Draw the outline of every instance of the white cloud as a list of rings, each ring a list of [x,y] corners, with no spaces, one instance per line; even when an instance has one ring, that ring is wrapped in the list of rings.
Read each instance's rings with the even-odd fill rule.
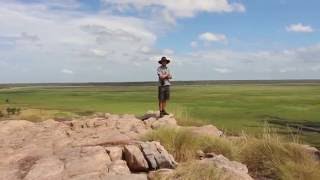
[[[107,55],[107,51],[106,51],[99,49],[92,49],[91,52],[96,56],[101,57],[105,57]]]
[[[292,49],[287,49],[276,51],[243,51],[221,50],[217,50],[213,49],[193,51],[192,53],[175,57],[175,64],[182,63],[176,70],[180,73],[176,73],[176,78],[186,79],[267,79],[308,79],[317,78],[320,76],[319,72],[320,54],[320,44],[307,47]]]
[[[210,42],[224,42],[228,39],[227,38],[224,34],[218,34],[207,32],[200,34],[198,37],[200,40]]]
[[[69,69],[62,69],[61,71],[62,73],[71,75],[75,73],[71,70]]]
[[[174,0],[176,1],[170,0],[120,0],[122,1],[116,0],[102,0],[107,6],[112,7],[117,11],[123,12],[124,11],[128,11],[133,9],[138,11],[142,11],[146,8],[152,9],[151,12],[155,12],[157,13],[162,12],[162,15],[169,21],[174,22],[174,18],[192,17],[201,12],[215,13],[216,12],[245,12],[245,5],[238,3],[231,3],[227,0]]]
[[[40,38],[35,35],[32,35],[25,32],[21,32],[20,34],[16,34],[12,35],[8,34],[9,35],[0,36],[0,40],[3,41],[15,42],[22,41],[30,41],[32,42],[40,40],[38,39]]]
[[[222,74],[233,72],[229,69],[225,68],[214,68],[214,70],[220,73],[224,73]]]
[[[114,81],[123,79],[130,70],[126,64],[139,64],[144,65],[151,53],[158,53],[154,48],[154,44],[157,39],[157,35],[149,27],[155,23],[144,19],[132,17],[118,16],[107,13],[101,12],[93,14],[76,10],[72,10],[70,5],[62,6],[57,10],[57,6],[52,6],[45,3],[21,3],[14,1],[0,2],[0,57],[3,63],[9,64],[5,70],[0,70],[0,82],[59,82],[68,80],[62,73],[70,73],[70,71],[61,71],[67,67],[71,67],[73,72],[77,72],[77,76],[74,77],[73,81]],[[117,69],[119,68],[125,70],[121,74],[106,76],[104,71]],[[132,77],[132,79],[143,78],[142,71],[137,75]],[[93,70],[98,66],[103,67],[101,71]],[[29,69],[28,73],[22,73],[25,69]],[[71,1],[68,3],[77,3],[77,1]],[[11,79],[5,78],[10,74]],[[59,4],[58,0],[54,3]]]
[[[279,71],[282,73],[292,72],[297,71],[297,68],[295,67],[283,67],[285,68],[281,68]]]
[[[76,10],[81,6],[77,0],[71,0],[67,1],[59,0],[50,1],[38,0],[30,4],[7,1],[0,1],[0,83],[9,82],[59,82],[72,81],[76,82],[103,81],[142,81],[155,80],[154,71],[158,65],[157,61],[164,55],[170,56],[174,63],[170,64],[176,80],[205,79],[268,79],[301,78],[319,78],[320,45],[301,48],[275,51],[253,51],[249,52],[226,50],[207,49],[202,51],[201,43],[224,42],[228,40],[226,35],[207,32],[200,35],[190,43],[191,47],[198,47],[187,53],[175,52],[170,49],[156,49],[155,45],[159,34],[158,27],[162,28],[163,22],[155,22],[150,20],[149,16],[130,17],[122,14],[102,11],[91,13]],[[133,1],[126,0],[122,1],[113,1],[114,6],[121,6],[122,10],[127,12],[126,6],[142,12],[166,14],[167,18],[166,22],[174,23],[177,18],[191,17],[201,12],[222,12],[241,11],[241,5],[232,4],[225,0],[217,1],[151,1],[139,0]],[[216,3],[216,8],[211,7],[210,3]]]
[[[149,53],[151,50],[151,48],[146,46],[142,46],[144,47],[141,47],[141,52],[144,53]]]
[[[296,24],[292,24],[286,27],[286,30],[289,32],[302,32],[307,33],[314,32],[314,30],[311,26],[307,25],[303,25],[302,23],[298,23]]]

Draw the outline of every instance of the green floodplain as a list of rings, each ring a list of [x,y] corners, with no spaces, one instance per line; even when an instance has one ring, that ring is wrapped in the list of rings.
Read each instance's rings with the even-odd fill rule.
[[[303,82],[263,83],[232,83],[193,83],[186,85],[179,83],[171,87],[171,99],[167,108],[169,112],[173,112],[180,121],[185,124],[212,124],[223,130],[229,134],[236,134],[243,133],[258,135],[267,127],[282,135],[298,137],[304,142],[320,148],[320,82],[315,82],[307,83]],[[62,86],[52,86],[48,85],[42,86],[26,86],[16,87],[13,85],[0,87],[0,107],[4,113],[6,107],[19,107],[24,109],[29,108],[77,113],[94,112],[105,112],[121,114],[131,114],[141,115],[147,111],[157,109],[157,86],[148,84],[136,86],[131,84],[127,86],[122,84],[109,86],[108,85]],[[5,102],[8,98],[9,102]]]

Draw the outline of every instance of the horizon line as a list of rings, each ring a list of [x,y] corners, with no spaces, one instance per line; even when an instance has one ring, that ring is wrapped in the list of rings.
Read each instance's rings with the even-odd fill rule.
[[[91,82],[24,82],[4,83],[0,83],[0,86],[17,85],[78,85],[85,84],[90,85],[90,84],[94,85],[105,84],[113,85],[122,84],[135,84],[139,85],[148,84],[155,84],[159,81],[108,81],[98,81],[94,82],[95,81]],[[310,82],[316,82],[320,83],[320,79],[253,79],[235,79],[233,80],[180,80],[172,81],[170,82],[177,83],[195,83],[200,82],[204,83],[209,82],[207,83],[214,82],[264,82]]]

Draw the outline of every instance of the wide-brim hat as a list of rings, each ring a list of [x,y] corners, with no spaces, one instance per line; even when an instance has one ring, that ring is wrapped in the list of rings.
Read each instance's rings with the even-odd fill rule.
[[[159,65],[160,63],[161,65],[162,61],[166,61],[167,64],[171,63],[170,62],[170,60],[165,57],[162,57],[161,60],[158,61]]]

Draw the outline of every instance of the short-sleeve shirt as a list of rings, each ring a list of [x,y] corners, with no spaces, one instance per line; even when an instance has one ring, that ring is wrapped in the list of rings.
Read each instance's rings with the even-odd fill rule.
[[[170,86],[171,84],[169,80],[169,79],[160,80],[162,79],[160,79],[160,75],[169,74],[170,74],[169,68],[165,66],[159,66],[157,69],[157,74],[159,78],[159,86]]]

